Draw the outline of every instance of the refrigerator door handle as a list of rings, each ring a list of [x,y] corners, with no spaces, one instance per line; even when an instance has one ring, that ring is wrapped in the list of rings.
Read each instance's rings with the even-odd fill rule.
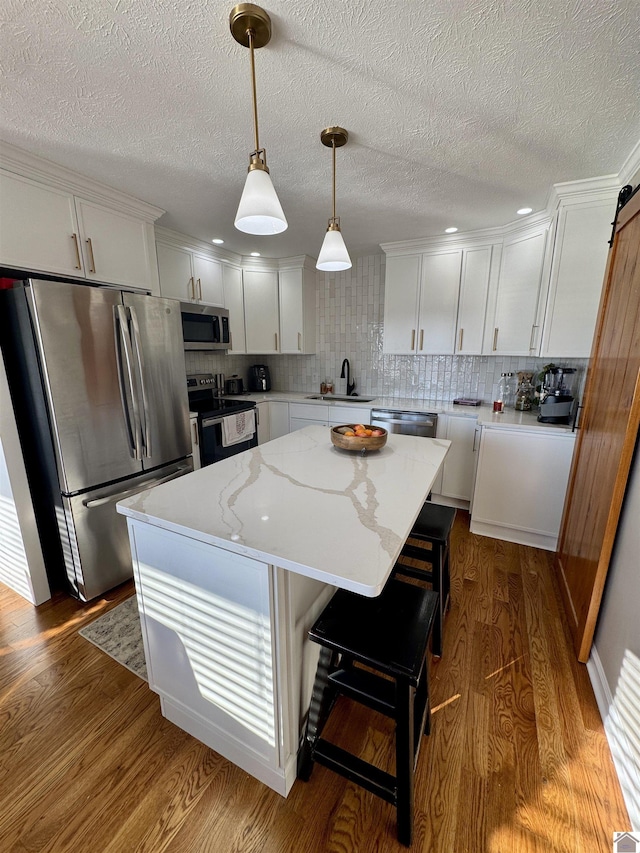
[[[116,342],[116,355],[121,402],[128,434],[130,455],[139,461],[142,457],[139,443],[140,431],[140,421],[137,400],[133,383],[132,364],[133,359],[127,319],[126,310],[123,305],[116,305],[115,310]],[[133,410],[133,422],[125,389],[125,364],[126,366],[126,377]],[[124,351],[124,366],[122,358]]]
[[[150,413],[147,389],[145,378],[143,357],[139,325],[135,309],[132,305],[128,310],[130,314],[133,333],[133,344],[135,351],[141,392],[142,400],[142,422],[143,444],[143,453],[150,459],[152,455],[151,431],[150,426]]]
[[[192,471],[192,466],[190,465],[184,465],[170,474],[159,478],[145,481],[144,485],[114,493],[100,498],[92,499],[86,499],[82,501],[83,506],[90,508],[94,508],[114,501],[114,499],[121,500],[147,490],[154,487],[182,476],[186,473]]]

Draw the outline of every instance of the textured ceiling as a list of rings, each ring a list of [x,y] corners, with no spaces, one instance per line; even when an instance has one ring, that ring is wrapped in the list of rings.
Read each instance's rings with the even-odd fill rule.
[[[337,152],[337,209],[351,256],[378,251],[378,243],[436,235],[452,224],[462,231],[509,223],[520,206],[543,207],[552,183],[616,173],[640,138],[640,27],[637,0],[330,0],[264,0],[274,26],[271,43],[256,53],[261,145],[266,147],[272,177],[289,222],[289,230],[276,237],[250,237],[234,230],[233,222],[252,145],[249,52],[234,41],[227,26],[231,3],[204,0],[3,0],[0,10],[0,138],[166,209],[159,223],[205,240],[222,236],[226,248],[245,254],[255,250],[266,256],[317,255],[331,210],[331,152],[318,141],[322,128],[337,124],[349,129],[349,144]]]

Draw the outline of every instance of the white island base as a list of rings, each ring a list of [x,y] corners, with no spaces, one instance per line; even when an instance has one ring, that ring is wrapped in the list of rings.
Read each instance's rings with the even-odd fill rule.
[[[307,632],[336,589],[307,577],[128,518],[149,685],[160,696],[162,715],[285,797],[296,779],[296,762],[301,730],[309,703],[319,648],[307,639]]]
[[[380,594],[447,453],[449,441],[391,434],[382,450],[362,456],[332,447],[327,429],[313,425],[119,502],[118,510],[127,516],[150,687],[159,694],[164,716],[285,797],[296,778],[297,751],[311,695],[319,647],[308,640],[308,631],[338,586],[369,597]]]

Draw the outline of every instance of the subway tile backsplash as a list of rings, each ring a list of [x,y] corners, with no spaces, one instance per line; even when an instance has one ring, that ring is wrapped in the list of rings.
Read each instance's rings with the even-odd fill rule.
[[[313,393],[320,391],[320,383],[326,379],[333,379],[336,392],[341,392],[339,376],[343,359],[348,358],[358,394],[390,398],[406,398],[418,401],[434,399],[447,401],[462,396],[479,398],[485,402],[491,402],[501,373],[525,370],[540,371],[548,359],[524,357],[484,356],[399,356],[382,354],[385,255],[379,254],[357,259],[351,270],[339,273],[317,273],[317,303],[316,355],[249,356],[193,352],[185,353],[188,372],[223,372],[227,377],[236,374],[244,378],[246,386],[249,365],[257,363],[267,364],[270,369],[273,390]],[[579,374],[574,390],[580,397],[588,359],[562,359],[562,365],[576,368]]]

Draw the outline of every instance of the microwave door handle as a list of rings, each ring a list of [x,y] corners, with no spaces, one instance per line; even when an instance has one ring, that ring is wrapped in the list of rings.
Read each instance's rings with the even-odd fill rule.
[[[133,332],[133,346],[136,357],[142,401],[142,426],[144,453],[150,459],[152,455],[151,433],[150,426],[150,413],[144,367],[144,363],[139,325],[136,313],[134,307],[129,307]]]
[[[117,332],[116,345],[116,354],[118,365],[120,391],[123,410],[129,438],[131,456],[138,460],[142,459],[139,441],[140,437],[140,425],[137,401],[133,383],[131,346],[126,311],[123,305],[117,305],[115,311]],[[126,376],[131,402],[130,409],[125,389],[125,365],[126,367]],[[124,366],[122,359],[124,352]]]

